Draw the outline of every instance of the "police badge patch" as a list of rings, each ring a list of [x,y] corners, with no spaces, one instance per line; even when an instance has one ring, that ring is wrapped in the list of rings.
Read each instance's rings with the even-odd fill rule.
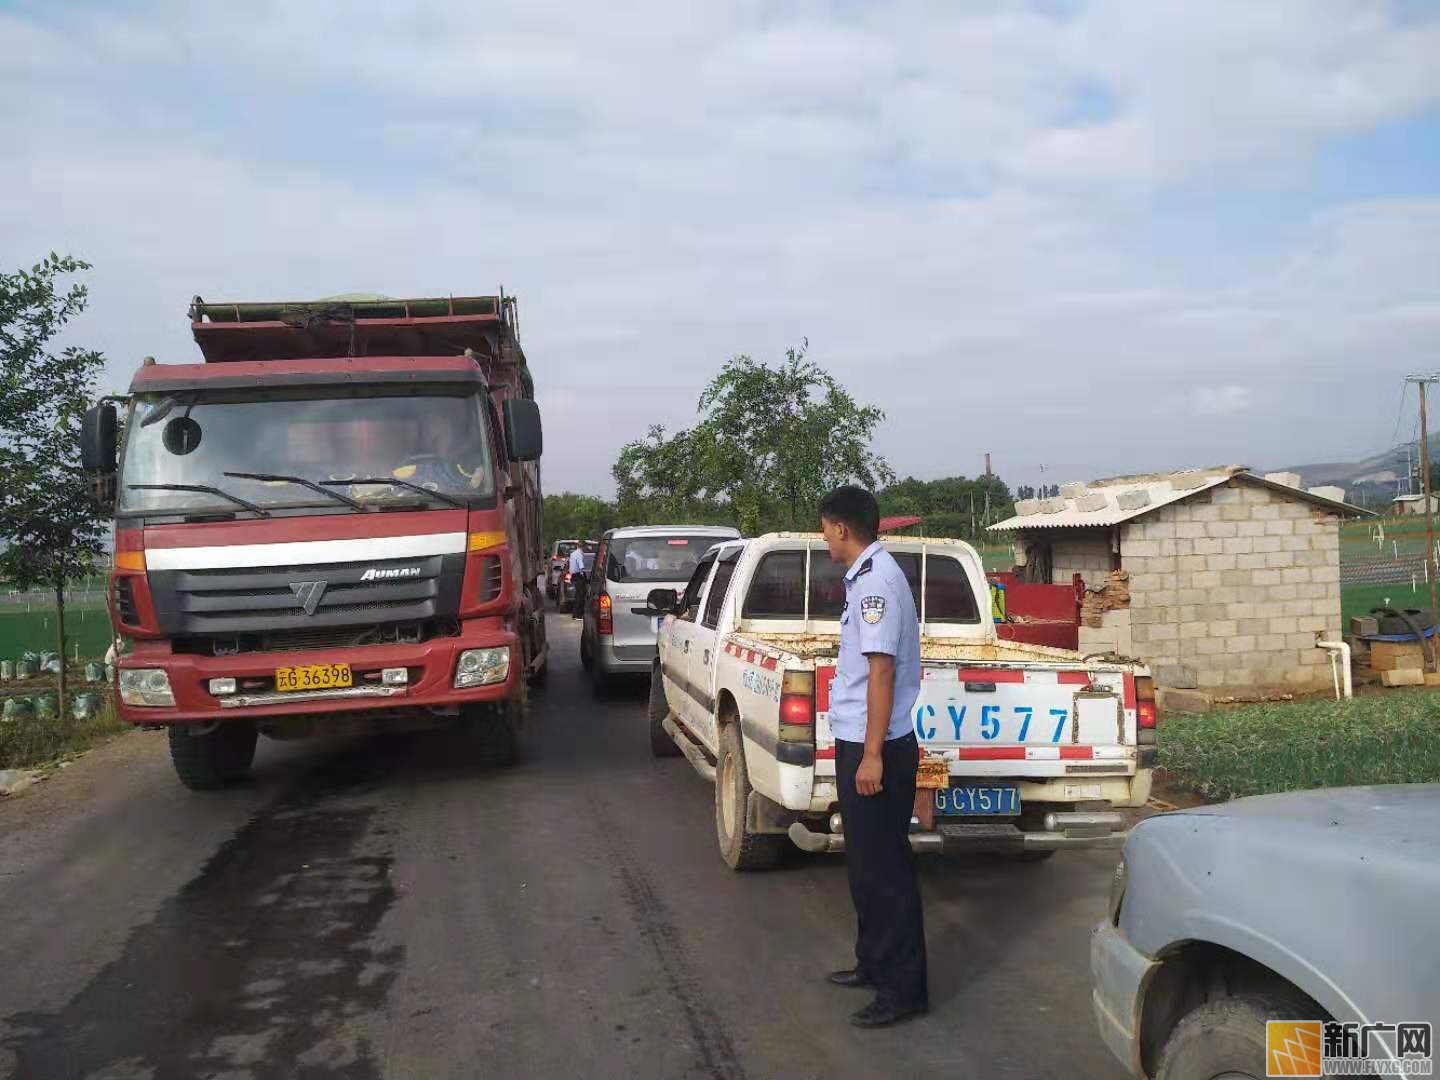
[[[870,625],[878,624],[884,616],[886,607],[886,600],[880,596],[867,596],[861,600],[861,612],[863,620]]]

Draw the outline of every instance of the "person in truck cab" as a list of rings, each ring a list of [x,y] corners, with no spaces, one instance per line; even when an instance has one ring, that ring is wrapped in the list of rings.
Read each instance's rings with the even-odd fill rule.
[[[855,1026],[880,1028],[928,1011],[928,984],[922,906],[909,838],[920,748],[909,715],[921,688],[919,626],[912,594],[901,567],[877,540],[879,513],[874,496],[859,487],[844,486],[828,494],[820,506],[822,532],[833,561],[846,567],[837,671],[832,685],[829,721],[836,745],[836,780],[846,843],[848,880],[857,918],[856,966],[830,974],[830,981],[839,986],[875,989],[875,1001],[850,1017]]]
[[[431,449],[414,454],[392,470],[391,476],[417,485],[441,491],[460,492],[475,486],[477,468],[475,464],[466,460],[474,455],[474,433],[454,423],[452,419],[438,417],[426,427],[428,445]]]

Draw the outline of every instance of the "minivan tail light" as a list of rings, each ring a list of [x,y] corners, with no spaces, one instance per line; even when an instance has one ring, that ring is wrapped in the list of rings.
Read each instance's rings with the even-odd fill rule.
[[[597,598],[597,632],[601,635],[609,636],[613,634],[613,602],[609,594],[601,592]]]

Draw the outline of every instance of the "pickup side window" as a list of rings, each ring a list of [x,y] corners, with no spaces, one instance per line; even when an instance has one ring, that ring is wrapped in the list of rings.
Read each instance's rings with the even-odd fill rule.
[[[682,596],[684,610],[677,618],[683,621],[695,622],[698,611],[700,597],[704,589],[704,585],[714,565],[716,553],[710,552],[700,559]]]
[[[805,551],[773,551],[761,559],[752,578],[743,609],[744,618],[802,619],[804,614]],[[810,614],[813,619],[838,619],[844,604],[843,568],[830,561],[824,550],[817,550],[811,560]]]
[[[705,627],[711,629],[717,628],[724,601],[737,565],[735,559],[721,562],[711,583],[701,623]]]

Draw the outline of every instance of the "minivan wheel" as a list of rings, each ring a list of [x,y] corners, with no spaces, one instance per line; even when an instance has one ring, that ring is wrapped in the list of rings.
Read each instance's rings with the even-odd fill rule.
[[[1320,1008],[1297,994],[1270,992],[1222,998],[1210,1001],[1187,1014],[1176,1024],[1161,1049],[1154,1080],[1263,1080],[1267,1076],[1266,1047],[1266,1020],[1305,1020],[1322,1018]]]

